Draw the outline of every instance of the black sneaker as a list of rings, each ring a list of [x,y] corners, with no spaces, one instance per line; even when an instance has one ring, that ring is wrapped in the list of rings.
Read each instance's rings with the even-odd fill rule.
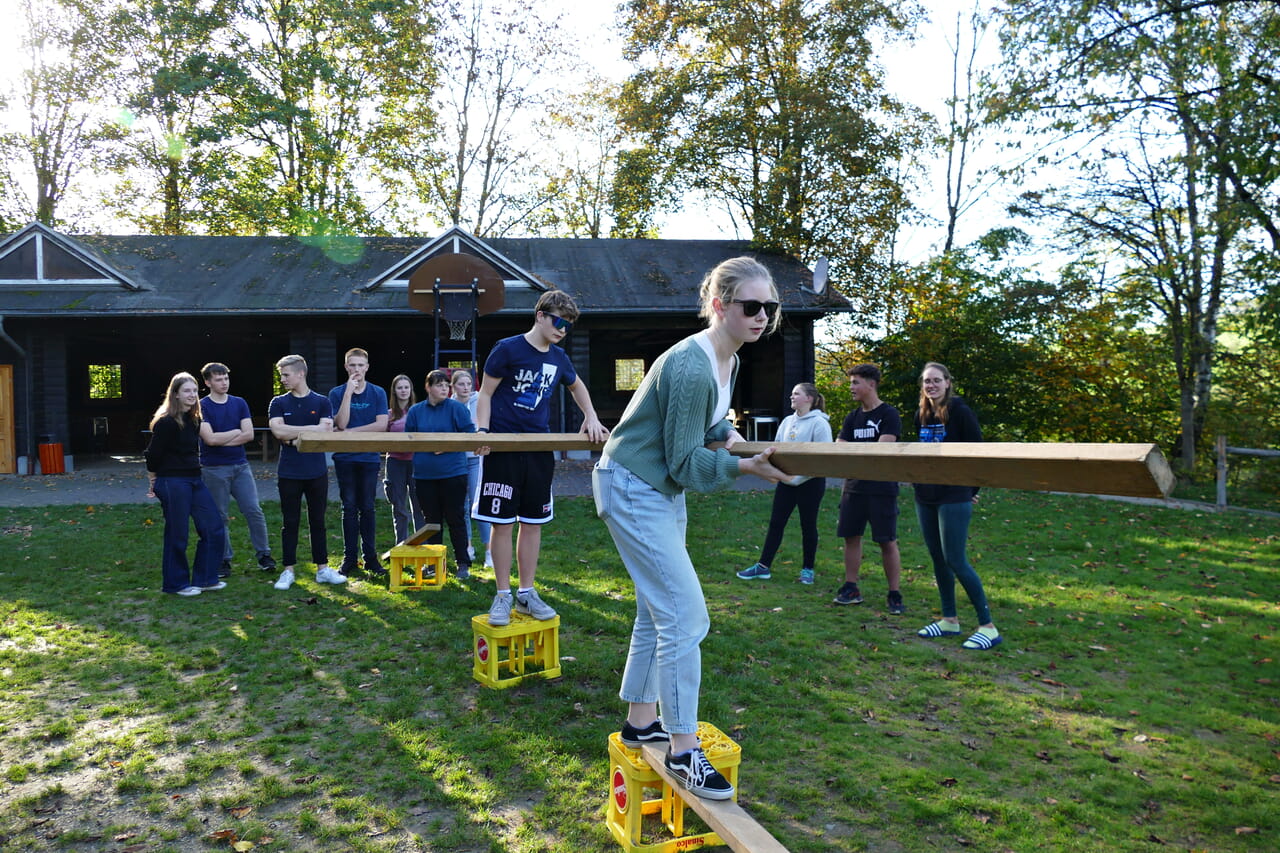
[[[851,582],[845,582],[840,588],[833,601],[838,604],[844,605],[859,604],[863,602],[857,583]]]
[[[667,754],[664,762],[667,769],[691,792],[698,796],[713,800],[729,800],[734,794],[734,788],[724,776],[711,765],[702,748],[698,747],[679,755]]]
[[[217,574],[218,578],[226,578],[231,575],[232,565],[230,560],[223,560]]]
[[[632,748],[639,748],[645,744],[668,743],[670,739],[669,734],[662,727],[661,719],[659,718],[643,729],[635,728],[629,721],[625,721],[620,733],[620,738],[625,745]]]
[[[387,575],[388,573],[376,556],[366,556],[364,561],[363,570],[366,575],[380,577]]]
[[[358,576],[360,573],[360,569],[358,563],[354,562],[348,562],[344,559],[337,572],[342,575],[349,578]]]
[[[456,580],[466,580],[471,578],[470,565],[463,565],[459,564],[456,569],[455,576]]]
[[[277,563],[271,555],[267,553],[258,556],[258,564],[261,571],[275,571],[277,567]]]
[[[895,615],[900,615],[905,613],[905,605],[900,591],[892,590],[888,594],[887,602],[890,614]]]

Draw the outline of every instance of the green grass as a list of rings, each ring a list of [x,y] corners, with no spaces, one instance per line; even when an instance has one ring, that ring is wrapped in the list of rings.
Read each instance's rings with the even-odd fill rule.
[[[975,514],[970,547],[1006,641],[992,653],[965,653],[957,640],[927,642],[913,633],[938,612],[930,570],[907,502],[900,523],[908,614],[889,618],[878,561],[864,566],[862,607],[830,604],[839,576],[834,493],[827,497],[816,586],[798,585],[798,525],[793,523],[770,582],[741,582],[732,573],[757,557],[770,505],[767,494],[690,495],[690,546],[712,610],[712,632],[705,642],[701,715],[742,744],[741,803],[792,851],[1280,850],[1280,647],[1280,521],[1242,514],[1198,513],[1104,501],[987,490]],[[620,725],[624,708],[616,696],[633,611],[632,586],[589,499],[562,499],[545,538],[538,585],[562,617],[563,678],[490,691],[472,679],[470,617],[488,608],[492,583],[397,595],[369,584],[317,585],[308,570],[287,594],[271,589],[271,575],[238,570],[227,590],[188,600],[159,594],[160,518],[156,506],[0,510],[0,850],[229,850],[225,829],[265,850],[616,851],[603,821],[609,788],[606,737]],[[251,553],[238,521],[232,525],[239,554]],[[266,504],[271,529],[278,529],[278,504]]]

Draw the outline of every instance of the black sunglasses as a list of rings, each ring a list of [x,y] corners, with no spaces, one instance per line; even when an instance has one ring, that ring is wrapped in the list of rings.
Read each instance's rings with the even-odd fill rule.
[[[550,319],[553,326],[556,330],[564,331],[567,334],[571,329],[574,323],[561,317],[547,312],[543,312],[544,316]]]
[[[763,309],[767,318],[771,321],[780,308],[780,303],[775,301],[743,300],[734,299],[730,301],[741,305],[745,317],[755,317]]]

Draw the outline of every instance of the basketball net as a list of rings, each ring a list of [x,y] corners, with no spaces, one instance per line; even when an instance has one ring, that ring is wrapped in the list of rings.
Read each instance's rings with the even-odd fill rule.
[[[471,322],[468,318],[463,320],[446,320],[449,328],[449,339],[459,341],[467,339],[467,329]]]

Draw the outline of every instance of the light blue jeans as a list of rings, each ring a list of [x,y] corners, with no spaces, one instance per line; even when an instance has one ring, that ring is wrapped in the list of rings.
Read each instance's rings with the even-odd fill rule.
[[[916,502],[917,515],[926,546],[931,556],[941,603],[942,616],[954,620],[957,615],[955,584],[958,579],[974,607],[979,625],[991,623],[990,611],[982,582],[976,571],[967,559],[966,546],[973,505],[971,501],[929,505]]]
[[[206,466],[202,470],[202,478],[213,497],[225,525],[227,524],[230,501],[233,497],[248,527],[251,543],[255,551],[255,556],[260,558],[271,553],[265,519],[252,471],[248,461],[229,465]],[[226,562],[232,559],[233,553],[228,530],[223,558]]]
[[[709,631],[709,617],[700,583],[686,548],[687,515],[684,494],[666,496],[622,466],[604,459],[593,471],[593,489],[598,515],[605,522],[636,588],[636,614],[619,696],[628,703],[660,703],[664,727],[672,734],[694,734],[697,730],[701,667],[700,644]]]

